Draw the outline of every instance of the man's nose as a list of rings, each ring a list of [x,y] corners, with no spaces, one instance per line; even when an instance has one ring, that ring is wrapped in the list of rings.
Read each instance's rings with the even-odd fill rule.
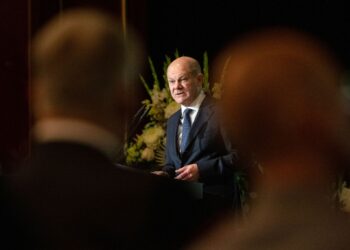
[[[182,88],[181,82],[179,80],[175,82],[174,88],[177,89]]]

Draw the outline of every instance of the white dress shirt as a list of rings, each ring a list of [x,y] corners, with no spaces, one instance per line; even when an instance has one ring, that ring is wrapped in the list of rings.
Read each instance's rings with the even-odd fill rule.
[[[191,124],[193,125],[198,113],[200,107],[202,103],[206,96],[202,90],[196,99],[188,106],[181,105],[181,113],[182,113],[178,129],[178,134],[177,132],[178,138],[178,148],[180,148],[182,137],[182,126],[184,118],[184,110],[188,108],[192,110],[192,111],[190,114]]]

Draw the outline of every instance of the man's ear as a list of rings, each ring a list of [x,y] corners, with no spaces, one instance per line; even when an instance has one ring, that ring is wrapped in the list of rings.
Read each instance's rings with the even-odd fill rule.
[[[204,81],[203,83],[204,77],[202,73],[199,73],[196,77],[197,81],[201,84],[197,87],[200,89],[202,89],[204,85]]]
[[[197,75],[197,79],[198,81],[203,83],[203,81],[204,77],[202,73],[200,73]]]

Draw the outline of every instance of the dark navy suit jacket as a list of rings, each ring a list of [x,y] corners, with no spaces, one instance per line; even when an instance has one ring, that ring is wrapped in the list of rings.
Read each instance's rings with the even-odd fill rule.
[[[234,169],[237,156],[224,136],[219,121],[214,99],[207,96],[202,103],[191,129],[188,142],[184,152],[180,153],[178,149],[178,145],[177,132],[181,117],[181,109],[170,117],[167,123],[166,163],[163,170],[167,172],[171,177],[175,177],[175,170],[187,165],[197,163],[199,170],[199,182],[203,183],[204,195],[208,194],[220,196],[224,198],[233,198],[236,191],[234,180]]]

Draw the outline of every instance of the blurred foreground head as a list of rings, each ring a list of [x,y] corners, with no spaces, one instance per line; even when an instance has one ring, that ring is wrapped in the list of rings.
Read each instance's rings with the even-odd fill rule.
[[[222,107],[224,114],[224,118],[235,141],[246,149],[252,150],[257,156],[260,161],[286,157],[291,154],[305,153],[312,155],[323,155],[337,158],[341,155],[346,156],[348,132],[346,130],[346,121],[339,89],[340,72],[337,64],[327,50],[317,41],[305,35],[294,31],[278,29],[258,32],[248,35],[227,49],[219,60],[218,71],[222,70],[225,60],[229,58],[224,79],[224,86]]]
[[[128,34],[128,41],[124,38],[122,30],[117,21],[106,15],[93,10],[74,10],[65,12],[56,17],[39,31],[33,42],[33,76],[34,112],[37,119],[56,117],[82,119],[102,126],[114,132],[122,127],[127,106],[127,84],[126,79],[132,80],[133,74],[138,71],[136,63],[136,59],[140,51],[132,34]]]

